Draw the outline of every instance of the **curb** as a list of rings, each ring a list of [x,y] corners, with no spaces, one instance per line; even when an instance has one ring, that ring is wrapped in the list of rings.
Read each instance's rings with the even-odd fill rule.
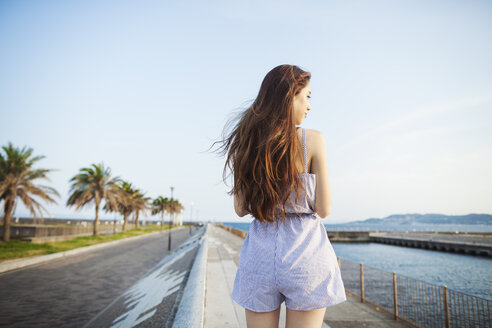
[[[50,254],[38,256],[32,258],[24,259],[13,260],[6,263],[0,264],[0,273],[2,273],[22,268],[33,265],[68,256],[82,253],[96,249],[111,246],[125,242],[132,241],[152,235],[163,233],[170,230],[166,230],[164,231],[152,232],[138,236],[126,238],[122,239],[78,248],[66,251]],[[173,231],[181,229],[184,229],[184,227],[180,227],[172,229]]]
[[[200,248],[197,253],[187,282],[183,294],[177,313],[173,322],[172,328],[194,328],[203,327],[204,322],[206,275],[207,258],[208,250],[206,233],[207,234],[208,225],[206,225]]]

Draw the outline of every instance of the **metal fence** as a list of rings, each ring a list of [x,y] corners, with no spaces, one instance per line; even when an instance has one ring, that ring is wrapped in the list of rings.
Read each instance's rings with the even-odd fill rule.
[[[490,315],[491,300],[450,289],[445,286],[439,286],[416,279],[393,273],[343,259],[338,258],[344,284],[346,289],[361,297],[361,301],[375,304],[394,314],[395,319],[402,319],[420,327],[441,327],[445,328],[456,327],[492,327]]]

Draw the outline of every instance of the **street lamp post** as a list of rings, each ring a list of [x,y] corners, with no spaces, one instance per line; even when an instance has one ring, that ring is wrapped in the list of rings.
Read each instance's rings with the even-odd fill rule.
[[[194,202],[191,202],[190,205],[190,226],[189,233],[191,236],[192,232],[192,214],[193,210]]]
[[[172,250],[171,249],[171,231],[173,223],[174,213],[174,204],[173,195],[174,187],[172,186],[170,187],[171,191],[171,216],[170,220],[171,222],[168,237],[168,251]]]

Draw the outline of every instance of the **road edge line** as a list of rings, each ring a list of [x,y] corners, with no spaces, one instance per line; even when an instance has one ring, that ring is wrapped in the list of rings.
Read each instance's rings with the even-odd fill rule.
[[[173,322],[172,328],[176,328],[203,327],[204,321],[205,301],[206,272],[208,249],[207,240],[208,224],[205,227],[205,232],[201,241],[201,245],[197,253],[188,279],[179,305],[178,310]]]

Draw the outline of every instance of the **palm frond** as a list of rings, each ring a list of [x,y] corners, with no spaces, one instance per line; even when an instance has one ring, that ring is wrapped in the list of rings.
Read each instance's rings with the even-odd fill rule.
[[[12,213],[14,213],[17,205],[16,198],[20,199],[34,217],[38,214],[42,215],[47,210],[33,197],[37,197],[46,202],[51,203],[57,203],[51,196],[52,195],[59,197],[59,193],[53,188],[48,186],[35,184],[36,180],[43,179],[50,181],[47,175],[54,169],[42,169],[40,168],[34,169],[32,165],[46,157],[41,155],[36,156],[32,156],[33,149],[26,146],[22,148],[14,147],[10,141],[7,146],[2,147],[4,154],[0,154],[0,201],[10,202],[12,205]]]

